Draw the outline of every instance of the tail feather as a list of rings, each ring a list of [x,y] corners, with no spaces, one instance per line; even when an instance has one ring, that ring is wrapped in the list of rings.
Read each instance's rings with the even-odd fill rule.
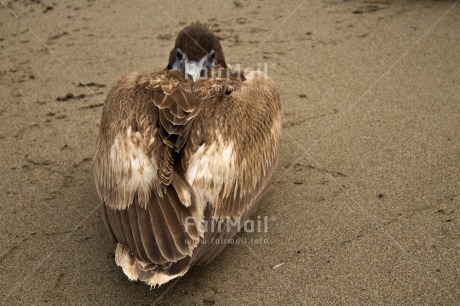
[[[182,276],[188,271],[189,265],[189,260],[182,260],[172,265],[168,270],[164,271],[159,268],[159,266],[145,263],[140,260],[135,258],[128,248],[118,242],[115,253],[115,259],[117,266],[121,267],[125,275],[132,281],[141,281],[149,285],[153,288],[160,286],[175,278]]]

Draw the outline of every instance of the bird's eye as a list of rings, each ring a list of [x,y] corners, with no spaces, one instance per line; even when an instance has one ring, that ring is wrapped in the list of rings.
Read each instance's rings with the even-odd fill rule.
[[[213,49],[210,53],[209,58],[212,60],[216,59],[215,58],[215,52]]]
[[[204,69],[203,68],[200,72],[200,77],[204,77],[206,73],[206,70]]]
[[[182,52],[179,50],[177,50],[176,53],[176,57],[178,60],[182,60],[183,56]]]

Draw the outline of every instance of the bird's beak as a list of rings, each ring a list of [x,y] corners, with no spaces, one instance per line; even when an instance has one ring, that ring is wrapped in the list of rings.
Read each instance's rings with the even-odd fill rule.
[[[201,59],[200,62],[192,61],[185,60],[185,71],[182,71],[186,74],[190,75],[195,83],[199,78],[200,80],[202,70],[204,69],[203,65],[201,63]]]
[[[190,61],[186,58],[184,62],[185,63],[184,68],[184,73],[190,75],[193,79],[194,83],[195,82],[201,78],[206,76],[206,74],[208,70],[208,68],[213,67],[215,63],[215,52],[213,49],[211,52],[206,55],[201,59],[198,62],[194,61]]]

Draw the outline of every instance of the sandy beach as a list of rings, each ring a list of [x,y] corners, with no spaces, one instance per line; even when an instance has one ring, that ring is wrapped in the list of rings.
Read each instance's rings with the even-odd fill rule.
[[[456,305],[460,303],[460,7],[459,1],[342,1],[338,0],[286,1],[158,1],[37,1],[0,1],[0,178],[0,305],[51,304],[164,305],[314,305],[421,304]],[[208,23],[221,40],[228,64],[266,70],[279,88],[282,104],[283,131],[280,161],[273,183],[254,219],[267,217],[267,231],[239,234],[237,243],[228,246],[210,265],[192,268],[184,277],[153,290],[144,284],[129,282],[114,261],[114,247],[102,222],[92,174],[96,137],[103,103],[112,83],[130,72],[156,71],[165,68],[176,34],[186,25],[198,20]]]

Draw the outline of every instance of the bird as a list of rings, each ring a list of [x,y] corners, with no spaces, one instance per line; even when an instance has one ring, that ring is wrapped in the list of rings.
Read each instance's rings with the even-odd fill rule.
[[[170,52],[167,67],[154,73],[131,73],[118,80],[109,90],[103,108],[97,137],[93,173],[95,186],[102,209],[102,218],[111,238],[115,243],[115,262],[130,281],[140,281],[154,288],[184,275],[191,267],[206,264],[215,258],[234,237],[255,212],[272,181],[279,158],[281,131],[281,105],[279,93],[274,81],[261,71],[237,71],[227,65],[220,41],[206,23],[194,22],[180,31]]]

